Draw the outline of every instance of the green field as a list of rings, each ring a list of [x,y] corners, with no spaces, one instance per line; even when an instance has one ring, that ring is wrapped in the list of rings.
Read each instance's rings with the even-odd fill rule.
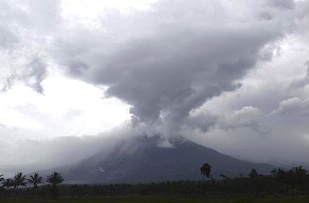
[[[81,203],[85,203],[89,202],[90,203],[248,203],[252,202],[257,203],[288,203],[292,202],[301,203],[309,203],[309,197],[307,196],[298,197],[284,196],[269,196],[261,198],[256,199],[251,197],[244,196],[224,197],[169,197],[147,196],[124,196],[122,197],[65,197],[58,200],[54,200],[33,198],[14,198],[0,199],[0,203]]]

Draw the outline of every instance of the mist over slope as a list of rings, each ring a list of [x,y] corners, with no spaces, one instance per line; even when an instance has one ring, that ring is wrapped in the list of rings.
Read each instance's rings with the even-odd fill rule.
[[[252,163],[236,159],[218,152],[214,150],[197,144],[183,138],[171,138],[169,141],[170,145],[159,137],[140,136],[119,142],[109,153],[102,151],[78,163],[57,169],[62,173],[67,183],[134,183],[160,181],[187,180],[201,180],[202,178],[199,169],[203,163],[209,163],[212,167],[212,177],[218,177],[222,174],[229,176],[247,175],[253,167],[260,173],[269,173],[274,166],[264,164]]]

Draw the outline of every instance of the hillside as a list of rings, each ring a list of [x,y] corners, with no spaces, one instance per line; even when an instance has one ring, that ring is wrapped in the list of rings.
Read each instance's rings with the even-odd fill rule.
[[[197,144],[183,138],[171,139],[172,147],[159,147],[158,145],[161,141],[159,137],[143,137],[137,137],[118,143],[108,154],[103,151],[76,164],[56,169],[63,173],[67,183],[134,183],[160,181],[185,180],[202,180],[199,169],[203,163],[208,162],[212,167],[212,177],[218,177],[222,174],[229,176],[247,175],[254,167],[259,173],[269,173],[273,167],[269,165],[253,163],[242,161],[220,153],[214,150]]]

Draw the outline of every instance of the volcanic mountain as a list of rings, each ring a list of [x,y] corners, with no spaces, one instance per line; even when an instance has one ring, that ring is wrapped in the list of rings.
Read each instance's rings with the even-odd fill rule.
[[[209,163],[212,167],[211,176],[218,177],[222,174],[226,176],[233,176],[246,175],[250,173],[251,169],[255,168],[260,173],[269,173],[273,167],[271,165],[254,163],[239,160],[220,153],[214,150],[197,144],[183,138],[175,138],[169,140],[170,145],[162,144],[162,139],[159,137],[153,137],[141,136],[123,141],[114,146],[110,153],[102,152],[98,153],[92,156],[75,164],[57,169],[62,173],[67,183],[139,183],[163,181],[184,180],[203,180],[200,171],[200,167],[205,163]]]

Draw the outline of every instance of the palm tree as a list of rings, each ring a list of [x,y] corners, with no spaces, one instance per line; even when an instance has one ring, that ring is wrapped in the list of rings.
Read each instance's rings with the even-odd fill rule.
[[[29,183],[33,184],[33,188],[35,191],[38,187],[38,184],[42,183],[42,177],[38,175],[40,174],[36,173],[33,175],[31,175],[29,179],[27,179]]]
[[[61,175],[61,174],[55,171],[51,175],[47,177],[47,182],[51,184],[51,194],[54,199],[57,199],[58,195],[57,185],[63,182],[64,180]]]
[[[3,181],[2,186],[6,188],[8,191],[10,187],[13,186],[13,180],[9,178],[8,178]]]
[[[18,190],[19,186],[26,186],[27,182],[26,181],[26,176],[25,174],[24,176],[22,172],[18,172],[14,177],[14,184],[16,185],[14,185],[17,190]]]

